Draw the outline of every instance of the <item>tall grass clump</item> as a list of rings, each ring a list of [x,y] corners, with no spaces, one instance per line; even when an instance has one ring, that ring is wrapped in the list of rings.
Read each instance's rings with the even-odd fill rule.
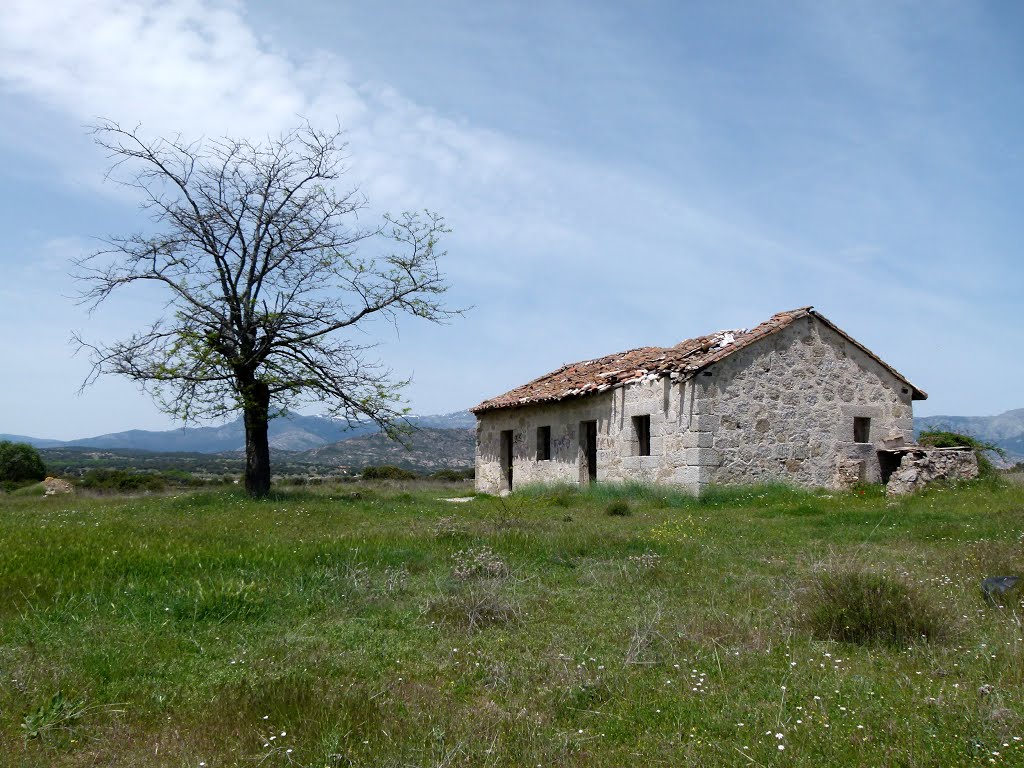
[[[679,508],[695,506],[698,498],[684,489],[668,485],[660,485],[642,482],[596,482],[581,486],[572,483],[534,484],[516,490],[515,495],[538,501],[547,505],[561,507],[582,506],[607,507],[622,500],[632,504],[646,504],[656,508]]]
[[[543,506],[566,508],[574,506],[584,498],[579,486],[567,483],[537,483],[528,485],[516,491],[516,496],[526,499]]]
[[[923,641],[940,641],[947,636],[949,624],[947,618],[928,596],[909,584],[888,575],[859,569],[825,571],[813,583],[807,598],[806,614],[813,634],[817,639],[839,641],[863,645],[878,644],[893,646],[907,646]]]
[[[630,516],[632,513],[632,508],[628,500],[620,498],[612,501],[605,507],[605,513],[610,516]]]

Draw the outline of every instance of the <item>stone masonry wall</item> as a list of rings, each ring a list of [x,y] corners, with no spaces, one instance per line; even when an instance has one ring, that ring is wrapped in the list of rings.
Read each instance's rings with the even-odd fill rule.
[[[503,430],[513,430],[513,489],[532,483],[580,483],[579,440],[579,421],[597,420],[599,456],[598,467],[602,465],[600,451],[602,434],[607,430],[611,407],[612,391],[580,399],[486,412],[478,416],[476,455],[476,489],[481,492],[498,493],[505,490],[500,463],[500,435]],[[551,460],[537,461],[537,427],[551,426]]]
[[[710,483],[731,484],[780,481],[810,486],[839,487],[853,482],[880,480],[877,448],[901,446],[912,442],[912,410],[910,389],[853,344],[811,317],[731,355],[688,381],[663,375],[595,395],[553,403],[479,413],[477,431],[476,488],[494,494],[504,489],[499,456],[501,430],[513,430],[513,488],[536,482],[587,482],[580,459],[579,422],[597,420],[597,480],[670,483],[698,493]],[[650,416],[650,456],[639,456],[633,416]],[[552,459],[537,461],[537,427],[551,426]],[[854,443],[854,417],[870,418],[868,442]]]
[[[813,318],[807,318],[778,333],[731,356],[711,368],[711,377],[698,376],[704,386],[696,402],[697,412],[710,416],[713,434],[708,481],[724,485],[780,481],[808,486],[840,487],[856,482],[877,482],[881,480],[877,449],[906,445],[913,441],[911,389],[857,347]],[[854,417],[870,418],[868,442],[854,442]]]
[[[712,436],[708,428],[718,421],[697,414],[693,401],[696,385],[666,377],[656,377],[581,399],[480,413],[477,430],[476,487],[483,492],[497,493],[504,489],[499,456],[501,430],[513,430],[513,488],[536,482],[586,482],[580,462],[579,422],[586,420],[597,420],[597,481],[667,483],[685,487],[696,494],[707,483]],[[640,456],[633,416],[650,416],[650,455]],[[552,456],[550,461],[537,461],[537,426],[551,426]]]

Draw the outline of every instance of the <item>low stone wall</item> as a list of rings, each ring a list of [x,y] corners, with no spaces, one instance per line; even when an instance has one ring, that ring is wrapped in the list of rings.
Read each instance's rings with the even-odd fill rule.
[[[977,458],[973,450],[966,448],[931,448],[917,447],[906,451],[899,466],[890,477],[886,486],[886,494],[892,496],[913,493],[937,480],[964,480],[976,478],[979,474]]]

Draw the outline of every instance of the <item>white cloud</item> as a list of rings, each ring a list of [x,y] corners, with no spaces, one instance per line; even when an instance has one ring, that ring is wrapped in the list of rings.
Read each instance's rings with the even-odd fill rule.
[[[466,114],[443,114],[331,51],[280,48],[253,26],[243,4],[226,0],[7,0],[0,18],[0,87],[20,108],[0,130],[0,141],[12,155],[33,154],[50,165],[45,175],[91,191],[99,187],[104,159],[83,137],[81,125],[101,116],[142,127],[147,134],[265,136],[293,126],[301,115],[321,125],[339,122],[352,142],[351,183],[359,182],[377,210],[429,207],[443,212],[455,229],[447,269],[455,286],[453,303],[480,307],[468,321],[445,329],[446,346],[475,351],[444,360],[453,383],[413,392],[416,410],[456,407],[493,393],[491,384],[478,382],[481,364],[505,371],[512,384],[540,360],[565,360],[646,343],[673,343],[688,334],[759,320],[776,310],[814,302],[839,323],[866,305],[929,307],[945,286],[891,275],[893,244],[860,190],[883,190],[877,209],[892,208],[895,188],[903,211],[920,189],[916,175],[903,175],[897,153],[855,151],[854,143],[793,120],[798,133],[762,131],[763,109],[792,111],[828,121],[836,104],[844,105],[835,118],[845,130],[846,106],[841,97],[823,99],[823,110],[800,111],[769,87],[754,95],[737,79],[733,105],[697,88],[683,101],[650,85],[653,112],[630,113],[636,95],[601,78],[586,80],[609,104],[605,136],[622,130],[622,143],[590,150],[549,147],[478,127]],[[884,90],[886,71],[903,73],[888,95],[898,100],[902,88],[919,89],[914,60],[906,57],[900,21],[837,13],[810,17],[807,32],[841,67],[852,71],[865,92]],[[437,365],[433,331],[410,326],[403,328],[403,344],[382,350],[398,374]],[[766,155],[746,154],[727,133],[705,160],[697,141],[702,118],[709,130],[748,123]],[[668,133],[666,126],[692,126],[665,138],[666,167],[635,167],[629,146]],[[20,272],[25,290],[41,296],[48,286],[30,270]],[[0,268],[29,257],[0,243]],[[55,235],[97,235],[99,231],[36,234],[38,244]],[[565,132],[586,143],[589,125]],[[74,240],[52,245],[53,253],[80,245]],[[551,112],[550,123],[573,119],[570,113]],[[102,193],[115,198],[124,192],[104,184]],[[126,322],[140,319],[137,310],[123,310]]]
[[[349,63],[329,52],[313,51],[300,60],[268,45],[247,25],[241,4],[222,0],[135,0],[70,0],[57,5],[14,0],[0,17],[0,87],[73,120],[66,129],[81,134],[80,126],[103,116],[129,126],[141,123],[144,134],[196,136],[244,135],[257,139],[293,127],[302,116],[322,125],[338,123],[347,131],[353,154],[350,180],[361,184],[378,209],[430,207],[451,211],[487,190],[487,202],[515,197],[520,188],[535,183],[522,147],[491,132],[473,129],[408,100],[386,84],[354,81]],[[81,157],[59,157],[63,143],[48,137],[34,147],[78,184],[97,184],[102,159],[96,152],[83,163]],[[476,205],[469,203],[466,214],[481,215]]]
[[[129,122],[140,121],[161,130],[180,130],[187,133],[275,130],[308,104],[294,84],[294,66],[284,57],[264,51],[242,19],[236,3],[176,0],[172,2],[92,0],[54,4],[15,0],[0,18],[0,72],[7,85],[86,121],[101,115]]]

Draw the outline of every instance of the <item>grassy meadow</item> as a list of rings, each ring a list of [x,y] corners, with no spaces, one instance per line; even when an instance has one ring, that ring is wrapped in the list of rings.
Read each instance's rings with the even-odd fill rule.
[[[143,496],[0,496],[0,764],[15,766],[623,766],[870,766],[1024,765],[1024,615],[1019,592],[989,606],[978,588],[983,576],[1021,573],[1024,557],[1024,487],[983,482],[891,501],[876,487],[840,494],[773,487],[714,491],[699,499],[646,487],[534,488],[504,499],[479,497],[462,504],[442,499],[471,493],[468,486],[419,483],[296,490],[256,503],[229,489]],[[880,583],[883,601],[852,611],[842,601]]]

